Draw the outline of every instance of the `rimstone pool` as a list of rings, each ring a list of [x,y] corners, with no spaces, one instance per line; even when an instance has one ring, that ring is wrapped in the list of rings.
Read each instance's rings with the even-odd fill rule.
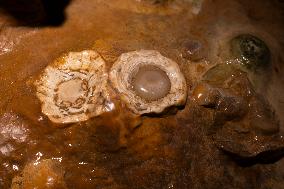
[[[0,189],[80,188],[105,189],[206,189],[224,188],[243,189],[279,189],[284,188],[284,61],[284,21],[284,2],[280,0],[232,0],[226,1],[212,0],[86,0],[58,1],[54,9],[44,0],[33,0],[30,4],[15,0],[0,2]]]

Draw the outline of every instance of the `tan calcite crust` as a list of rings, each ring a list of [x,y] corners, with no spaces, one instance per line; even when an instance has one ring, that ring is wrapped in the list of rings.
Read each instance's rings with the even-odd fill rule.
[[[105,66],[105,62],[97,52],[89,50],[79,52],[71,52],[65,56],[56,59],[51,65],[47,66],[39,78],[35,83],[37,90],[37,96],[40,100],[42,104],[42,111],[52,122],[59,123],[68,123],[85,121],[106,111],[105,104],[108,94],[106,89],[108,77]]]
[[[113,8],[118,9],[127,10],[135,13],[144,14],[152,14],[165,15],[169,15],[181,13],[181,12],[190,10],[190,13],[194,15],[198,14],[201,11],[203,0],[166,0],[162,1],[148,0],[110,0],[106,1],[102,0],[99,0],[100,2],[105,4]]]
[[[114,64],[111,69],[110,74],[110,80],[114,88],[119,92],[121,97],[126,103],[131,110],[135,113],[140,115],[150,113],[162,113],[167,107],[176,106],[180,106],[185,104],[187,96],[187,87],[185,79],[177,63],[161,55],[158,51],[152,50],[140,50],[122,54]],[[142,98],[136,94],[130,81],[133,77],[133,73],[137,73],[138,69],[142,66],[148,66],[148,65],[157,67],[165,72],[170,80],[171,86],[170,90],[166,96],[157,100],[153,101],[148,101]]]

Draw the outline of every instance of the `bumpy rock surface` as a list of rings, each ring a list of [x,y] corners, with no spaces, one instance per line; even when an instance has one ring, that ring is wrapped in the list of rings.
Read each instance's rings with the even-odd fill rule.
[[[259,95],[254,91],[247,77],[246,73],[234,68],[233,66],[224,64],[211,68],[204,76],[203,82],[196,87],[193,94],[197,103],[198,104],[213,111],[214,127],[209,129],[213,132],[213,138],[218,148],[241,157],[246,158],[256,157],[267,152],[275,152],[277,156],[284,148],[284,139],[278,134],[279,130],[279,123],[268,103]]]

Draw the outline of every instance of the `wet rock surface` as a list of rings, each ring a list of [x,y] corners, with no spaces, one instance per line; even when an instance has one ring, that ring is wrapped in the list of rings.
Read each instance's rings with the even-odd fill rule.
[[[40,28],[25,27],[9,15],[1,11],[0,54],[0,123],[0,188],[23,187],[47,187],[49,177],[56,181],[50,188],[62,188],[153,189],[170,188],[183,189],[187,188],[202,189],[228,188],[245,189],[249,188],[266,189],[282,189],[284,184],[283,161],[283,107],[283,58],[283,16],[282,3],[276,0],[228,1],[155,1],[115,0],[103,1],[73,0],[66,10],[66,21],[57,27],[51,27],[47,24]],[[151,49],[176,62],[186,82],[187,95],[185,104],[172,114],[150,115],[140,115],[132,112],[116,90],[111,91],[110,111],[85,120],[59,126],[42,113],[41,103],[36,94],[37,90],[33,83],[57,58],[70,52],[81,52],[87,49],[97,51],[105,62],[105,69],[108,74],[113,65],[122,54],[145,49]],[[220,48],[234,37],[241,34],[251,34],[257,36],[267,44],[271,53],[270,67],[257,75],[258,81],[265,87],[257,88],[249,71],[231,66],[235,61],[224,55],[223,51],[230,52],[230,48]],[[63,85],[61,89],[66,92],[68,87]],[[72,84],[79,84],[78,79]]]
[[[278,118],[274,115],[273,111],[267,101],[254,91],[247,77],[246,73],[231,65],[222,64],[224,65],[218,65],[210,69],[204,76],[204,83],[198,85],[193,94],[197,104],[211,110],[213,115],[213,125],[209,129],[216,144],[218,148],[245,159],[259,156],[266,154],[266,158],[270,159],[275,152],[275,156],[281,157],[283,153],[284,141],[282,136],[279,132],[279,123]],[[227,77],[223,75],[224,71],[227,75]],[[265,157],[261,157],[265,160]]]
[[[41,162],[37,162],[31,163],[25,166],[21,175],[14,178],[12,182],[11,188],[14,189],[22,189],[43,188],[52,188],[65,189],[67,188],[65,183],[63,179],[64,171],[60,166],[56,160],[46,159],[48,160],[42,160]]]
[[[242,34],[244,35],[236,36],[231,42],[231,49],[233,56],[234,56],[242,62],[248,69],[253,70],[255,71],[264,67],[264,68],[268,66],[270,62],[270,51],[265,42],[258,38],[254,36],[247,34]]]
[[[168,15],[177,14],[186,10],[190,10],[188,12],[190,16],[197,14],[201,11],[203,2],[203,0],[141,0],[137,1],[133,0],[118,0],[114,1],[112,0],[104,3],[108,4],[107,5],[115,8],[129,11],[141,14],[149,14],[164,15]],[[187,8],[184,7],[186,6]]]
[[[198,62],[203,60],[207,58],[208,58],[208,52],[207,54],[208,49],[206,49],[207,45],[205,41],[203,41],[196,39],[186,39],[185,41],[184,39],[181,45],[182,47],[182,57],[189,60],[194,62]]]

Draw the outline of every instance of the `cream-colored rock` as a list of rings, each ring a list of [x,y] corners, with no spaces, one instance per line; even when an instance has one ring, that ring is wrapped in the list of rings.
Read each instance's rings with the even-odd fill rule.
[[[185,79],[177,63],[161,55],[158,51],[150,50],[141,50],[122,54],[114,64],[111,69],[110,78],[112,85],[133,112],[137,114],[158,113],[162,113],[167,108],[173,106],[180,106],[185,104],[187,96],[187,87]]]
[[[104,61],[97,52],[88,50],[89,51],[75,52],[71,52],[65,56],[61,57],[56,60],[45,69],[38,80],[35,83],[37,90],[37,96],[40,100],[42,104],[42,111],[52,122],[59,123],[68,123],[85,121],[92,117],[99,115],[107,110],[105,103],[108,98],[107,89],[106,91],[108,76],[106,70]]]

